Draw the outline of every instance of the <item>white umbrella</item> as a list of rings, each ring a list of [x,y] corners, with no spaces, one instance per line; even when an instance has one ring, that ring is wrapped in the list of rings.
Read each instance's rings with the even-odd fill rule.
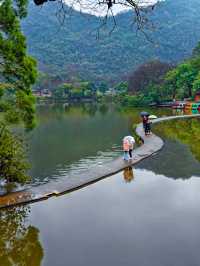
[[[155,115],[151,115],[150,114],[149,119],[157,119],[157,116]]]
[[[135,143],[135,140],[133,136],[125,136],[123,139],[124,142],[126,140],[131,143]]]

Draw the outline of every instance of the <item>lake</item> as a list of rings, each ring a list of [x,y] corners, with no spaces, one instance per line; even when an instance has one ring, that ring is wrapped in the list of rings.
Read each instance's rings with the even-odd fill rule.
[[[200,264],[200,257],[198,248],[200,244],[200,233],[199,229],[200,217],[199,211],[200,197],[200,151],[199,139],[200,135],[200,120],[195,118],[190,120],[170,121],[155,126],[154,131],[165,140],[165,146],[162,151],[138,164],[131,170],[126,170],[96,183],[71,193],[67,194],[30,205],[22,206],[0,211],[0,266],[16,265],[47,266],[101,266],[130,266],[134,265],[139,266],[195,266]],[[102,163],[121,154],[121,141],[124,135],[132,132],[132,126],[138,122],[141,109],[122,109],[115,106],[88,106],[65,107],[59,106],[41,106],[38,110],[39,121],[38,126],[28,137],[30,144],[30,158],[32,165],[31,174],[33,178],[33,185],[38,185],[45,182],[54,182],[59,178],[67,178],[68,171],[80,171],[88,168],[94,164]],[[170,115],[172,110],[150,110],[150,112],[159,115]]]
[[[112,159],[121,153],[122,140],[125,135],[129,135],[133,133],[133,125],[138,123],[140,120],[139,112],[143,109],[121,109],[114,105],[97,105],[85,104],[80,106],[64,107],[61,105],[47,105],[38,107],[38,127],[28,136],[30,145],[30,160],[32,167],[30,174],[33,180],[32,184],[37,185],[43,183],[49,182],[58,178],[66,177],[69,171],[76,173],[88,168],[93,165]],[[171,114],[171,110],[157,109],[151,111],[160,115]]]

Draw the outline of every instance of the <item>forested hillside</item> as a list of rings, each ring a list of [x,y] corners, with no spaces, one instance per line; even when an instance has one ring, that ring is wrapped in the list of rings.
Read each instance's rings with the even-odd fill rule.
[[[192,50],[196,45],[200,38],[200,6],[198,0],[168,0],[159,4],[149,16],[153,21],[155,28],[154,32],[148,32],[148,36],[153,40],[153,43],[149,42],[141,33],[137,34],[132,24],[133,20],[133,16],[131,12],[119,14],[116,18],[117,23],[117,27],[111,35],[100,32],[100,39],[96,40],[97,29],[99,25],[99,18],[89,15],[82,15],[74,10],[70,19],[66,17],[64,25],[61,25],[56,16],[56,2],[48,3],[42,7],[35,7],[32,3],[29,8],[29,16],[23,23],[23,29],[27,37],[29,49],[30,53],[38,59],[40,69],[52,75],[59,75],[65,80],[78,77],[85,80],[117,82],[126,77],[129,72],[134,70],[139,64],[153,59],[157,59],[168,62],[178,62],[189,56]]]

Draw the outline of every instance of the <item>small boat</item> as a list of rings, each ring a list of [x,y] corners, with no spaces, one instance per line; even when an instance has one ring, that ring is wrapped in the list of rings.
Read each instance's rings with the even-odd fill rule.
[[[184,101],[177,101],[173,103],[172,108],[175,109],[184,109],[186,104],[186,102]]]
[[[173,102],[163,102],[156,105],[158,107],[172,107],[173,106]]]

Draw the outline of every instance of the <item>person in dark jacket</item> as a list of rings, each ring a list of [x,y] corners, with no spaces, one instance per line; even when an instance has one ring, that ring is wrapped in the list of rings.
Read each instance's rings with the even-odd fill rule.
[[[150,135],[151,133],[151,122],[149,118],[147,116],[147,119],[145,123],[145,135]]]

